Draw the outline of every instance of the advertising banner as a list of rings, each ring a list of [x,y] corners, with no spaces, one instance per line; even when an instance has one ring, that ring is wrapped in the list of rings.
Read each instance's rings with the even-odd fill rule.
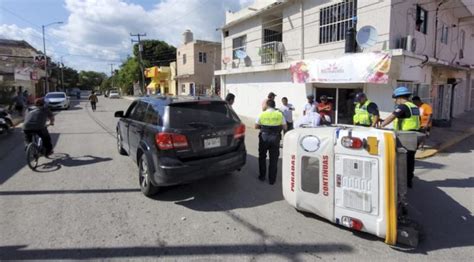
[[[23,80],[28,81],[31,79],[31,75],[32,69],[28,67],[16,67],[14,73],[14,79],[17,80]]]
[[[321,59],[296,61],[292,63],[290,69],[292,76],[293,83],[371,83],[384,84],[388,83],[388,73],[390,69],[391,61],[391,54],[380,52],[374,52],[372,53],[361,53],[345,55],[345,56],[333,59]]]

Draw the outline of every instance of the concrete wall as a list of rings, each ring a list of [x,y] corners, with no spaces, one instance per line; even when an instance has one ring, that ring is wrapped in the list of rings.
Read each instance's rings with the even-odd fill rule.
[[[274,92],[277,96],[276,101],[277,107],[281,106],[281,98],[286,96],[290,102],[294,105],[296,109],[294,113],[295,120],[301,114],[306,103],[306,95],[312,92],[311,85],[299,84],[291,83],[289,70],[273,71],[256,73],[229,75],[225,76],[225,89],[223,93],[224,98],[227,93],[232,93],[236,96],[234,108],[239,115],[249,118],[255,118],[261,111],[261,106],[263,101],[269,92]]]
[[[178,47],[177,50],[177,72],[178,76],[184,75],[186,74],[193,75],[195,67],[194,66],[194,46],[193,42],[185,44],[184,44]],[[183,56],[186,55],[186,62],[184,65],[183,60]]]

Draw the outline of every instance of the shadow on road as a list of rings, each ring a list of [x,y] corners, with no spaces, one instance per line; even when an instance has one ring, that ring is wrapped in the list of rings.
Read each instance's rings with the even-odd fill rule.
[[[352,247],[346,245],[333,243],[323,244],[310,244],[302,243],[300,244],[282,244],[284,245],[266,244],[261,245],[255,244],[217,245],[197,245],[142,247],[144,246],[124,247],[112,247],[78,248],[46,249],[29,249],[24,245],[0,247],[0,260],[24,260],[28,259],[41,260],[45,259],[49,260],[58,259],[90,259],[113,258],[163,257],[213,256],[272,255],[277,255],[291,261],[301,261],[297,256],[309,253],[314,255],[328,253],[349,253],[353,251]]]
[[[101,162],[110,161],[114,159],[107,157],[106,158],[89,155],[87,155],[76,157],[71,157],[69,154],[61,153],[51,155],[49,160],[53,160],[48,162],[40,164],[35,171],[38,172],[52,172],[57,170],[64,166],[67,167],[72,167],[95,164]]]
[[[24,144],[24,137],[23,133],[21,129],[17,128],[14,133],[9,136],[8,141],[2,141],[2,148],[0,150],[0,161],[4,163],[0,169],[0,185],[4,183],[16,174],[23,168],[27,165]],[[52,143],[54,148],[56,144],[60,135],[61,134],[55,133],[50,133]]]
[[[152,199],[162,201],[172,201],[187,208],[199,211],[220,211],[259,206],[282,200],[283,198],[281,187],[281,160],[279,164],[277,183],[272,186],[266,182],[262,182],[257,179],[258,173],[258,159],[251,155],[247,155],[247,165],[241,171],[221,176],[212,177],[194,182],[191,184],[176,186],[165,188]]]
[[[41,195],[64,194],[94,194],[121,193],[125,193],[140,192],[140,189],[136,189],[129,188],[131,189],[94,189],[72,190],[39,190],[17,191],[0,191],[0,196],[25,195]]]
[[[415,177],[413,189],[409,191],[409,215],[422,226],[423,230],[422,235],[422,240],[418,248],[412,252],[425,254],[430,251],[460,247],[470,247],[474,246],[474,218],[470,210],[454,199],[440,188],[465,188],[468,190],[474,189],[474,178],[456,179],[450,179],[434,181],[426,181]]]

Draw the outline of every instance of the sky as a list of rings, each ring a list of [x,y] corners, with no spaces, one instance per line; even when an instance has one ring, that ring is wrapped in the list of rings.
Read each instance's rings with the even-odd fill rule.
[[[194,32],[194,39],[220,41],[220,32],[215,30],[224,24],[225,14],[228,10],[237,11],[251,4],[254,0],[0,0],[0,38],[20,40],[25,40],[39,50],[43,50],[42,33],[42,26],[59,21],[64,23],[48,25],[45,34],[47,55],[58,61],[62,59],[65,65],[80,70],[92,70],[101,72],[110,73],[110,64],[114,64],[116,69],[131,53],[132,47],[130,33],[144,33],[148,35],[142,39],[156,39],[163,40],[177,47],[182,42],[182,34],[187,28]],[[213,10],[211,15],[208,10]]]

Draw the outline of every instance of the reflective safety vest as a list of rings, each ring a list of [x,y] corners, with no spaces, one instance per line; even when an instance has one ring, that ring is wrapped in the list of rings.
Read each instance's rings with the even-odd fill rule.
[[[275,110],[267,110],[263,112],[262,112],[259,117],[259,124],[261,127],[261,131],[264,132],[274,132],[278,133],[281,132],[282,127],[282,123],[284,118],[283,114],[279,111]]]
[[[368,112],[367,108],[372,102],[368,99],[362,106],[361,103],[356,103],[355,112],[354,116],[353,117],[353,121],[354,125],[356,125],[371,126],[373,121],[373,116]]]
[[[416,131],[420,129],[420,113],[419,109],[416,105],[411,102],[408,101],[403,104],[405,105],[409,108],[411,115],[409,118],[404,118],[400,119],[396,118],[394,121],[394,130],[407,131]]]

